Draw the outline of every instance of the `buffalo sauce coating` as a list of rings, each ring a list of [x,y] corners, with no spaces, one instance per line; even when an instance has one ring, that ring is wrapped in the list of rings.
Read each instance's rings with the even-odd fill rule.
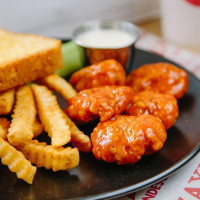
[[[108,121],[99,123],[91,135],[91,138],[93,146],[92,150],[94,155],[97,159],[106,161],[107,162],[116,162],[119,164],[129,164],[134,163],[141,159],[141,156],[145,154],[151,154],[157,151],[162,148],[167,136],[166,130],[160,120],[153,116],[149,115],[133,116],[120,115]]]
[[[167,94],[156,93],[151,91],[141,91],[143,92],[139,92],[134,95],[133,100],[127,109],[126,114],[130,115],[137,116],[144,114],[148,114],[153,115],[157,117],[161,120],[164,125],[166,129],[169,129],[175,122],[179,114],[177,101],[176,98],[171,95]]]
[[[98,86],[115,85],[125,85],[126,75],[125,77],[125,72],[121,64],[116,61],[112,59],[108,60],[106,60],[84,68],[76,72],[72,75],[70,79],[70,83],[74,86],[75,86],[76,90],[79,91],[86,89],[93,88]]]
[[[87,49],[87,55],[91,64],[94,64],[101,61],[109,59],[114,59],[121,63],[125,69],[130,56],[129,47],[123,47],[125,48],[115,49]]]
[[[156,63],[154,64],[150,64],[144,65],[135,70],[131,72],[127,78],[127,85],[128,85],[133,88],[134,92],[137,92],[145,90],[152,90],[156,92],[165,93],[173,95],[174,97],[178,99],[182,97],[184,95],[188,88],[188,77],[187,72],[171,64],[167,63]]]
[[[132,88],[125,86],[100,86],[102,87],[98,87],[81,91],[74,97],[68,100],[68,106],[65,110],[65,111],[69,116],[70,117],[76,121],[81,122],[88,122],[98,117],[100,117],[100,121],[105,121],[109,119],[110,119],[116,115],[120,114],[125,111],[129,103],[132,101],[134,93],[132,89]]]

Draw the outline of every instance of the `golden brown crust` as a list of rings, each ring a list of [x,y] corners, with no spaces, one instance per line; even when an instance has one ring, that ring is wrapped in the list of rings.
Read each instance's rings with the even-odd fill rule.
[[[51,139],[52,146],[57,147],[62,146],[68,143],[71,139],[71,131],[68,124],[66,124],[62,111],[58,104],[56,97],[46,86],[41,86],[34,84],[31,86],[35,97],[38,110],[39,117],[41,121],[44,126],[44,129],[48,134]]]
[[[12,120],[10,126],[7,137],[8,137],[9,142],[14,146],[26,141],[32,139],[34,135],[33,132],[33,125],[35,121],[36,115],[36,108],[34,99],[30,86],[28,86],[24,85],[24,86],[19,87],[16,92],[16,101],[12,116]]]
[[[7,142],[0,138],[0,156],[2,164],[7,165],[10,170],[11,171],[16,173],[18,178],[20,178],[27,182],[27,183],[31,184],[33,180],[34,176],[36,172],[36,167],[31,165],[31,162],[27,160],[21,152],[16,150],[16,149]]]
[[[4,34],[9,34],[8,39],[13,39],[13,43],[17,43],[17,40],[13,38],[18,36],[20,41],[24,40],[20,36],[27,38],[31,43],[34,38],[34,43],[37,38],[39,43],[44,43],[47,47],[45,48],[40,46],[38,47],[32,46],[33,51],[32,53],[30,49],[28,53],[24,53],[24,55],[17,58],[13,58],[10,60],[5,56],[5,61],[1,59],[0,66],[0,92],[23,84],[27,82],[32,81],[38,78],[46,76],[53,73],[57,69],[62,67],[62,61],[61,42],[60,40],[50,39],[44,37],[22,34],[16,34],[5,31],[0,34],[0,41],[4,39]],[[5,49],[6,48],[9,50],[11,44],[9,40],[8,43],[7,47],[4,40]],[[0,48],[0,52],[3,51],[3,48]],[[20,50],[24,47],[21,45]]]
[[[37,116],[33,125],[33,134],[34,134],[33,138],[35,138],[39,136],[41,133],[42,135],[43,129],[44,131],[44,126],[42,124],[37,118]]]
[[[25,157],[38,167],[44,167],[49,170],[51,167],[53,171],[63,170],[67,170],[76,167],[79,163],[79,153],[77,148],[73,148],[69,147],[65,148],[61,147],[55,148],[54,147],[50,145],[46,145],[46,143],[44,142],[39,142],[36,140],[31,140],[27,142],[18,146],[17,149],[21,151]]]
[[[9,90],[8,90],[0,94],[0,115],[5,115],[10,113],[13,107],[15,98],[15,89],[11,89]]]
[[[56,91],[56,92],[61,94],[66,101],[71,98],[75,96],[76,96],[77,92],[76,91],[72,86],[71,84],[67,82],[64,78],[61,77],[56,74],[52,74],[52,75],[47,76],[37,80],[36,82],[39,84],[45,85],[46,86],[50,89]]]
[[[69,125],[71,132],[71,137],[70,144],[71,142],[73,146],[78,148],[79,151],[88,152],[90,152],[92,149],[92,145],[90,139],[90,137],[86,135],[81,131],[79,129],[64,112],[63,111],[63,115],[66,121],[67,125]]]
[[[10,126],[10,120],[9,122],[7,118],[0,118],[0,138],[1,138],[5,140],[7,140],[7,137],[8,129]]]

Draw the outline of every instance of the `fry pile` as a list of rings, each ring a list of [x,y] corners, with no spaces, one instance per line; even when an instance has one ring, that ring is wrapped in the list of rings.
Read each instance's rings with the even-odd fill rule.
[[[11,171],[16,173],[18,178],[20,178],[30,184],[32,183],[37,167],[43,167],[47,169],[52,169],[53,171],[66,170],[76,167],[79,163],[79,151],[90,152],[92,147],[89,137],[79,130],[78,128],[63,111],[58,104],[56,97],[51,90],[53,90],[61,94],[65,100],[67,100],[76,95],[76,92],[70,84],[64,79],[54,74],[36,81],[38,84],[33,83],[31,86],[25,85],[7,91],[0,94],[0,115],[6,115],[12,113],[13,111],[11,123],[5,116],[0,117],[0,157],[3,165],[7,165],[10,170]],[[51,139],[51,145],[48,145],[44,142],[39,142],[36,138],[43,132],[43,128]],[[75,148],[67,147],[62,147],[70,142]]]

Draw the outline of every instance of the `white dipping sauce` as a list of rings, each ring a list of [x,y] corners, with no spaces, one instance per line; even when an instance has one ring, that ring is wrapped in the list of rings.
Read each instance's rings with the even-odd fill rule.
[[[80,34],[77,38],[77,40],[82,46],[94,48],[118,48],[130,46],[136,39],[137,37],[136,35],[132,35],[126,32],[118,30],[112,29],[100,29],[96,30],[91,30]]]

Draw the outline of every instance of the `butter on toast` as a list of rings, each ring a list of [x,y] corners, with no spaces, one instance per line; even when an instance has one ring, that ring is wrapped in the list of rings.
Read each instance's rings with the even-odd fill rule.
[[[46,76],[53,73],[57,69],[61,68],[63,64],[63,61],[61,49],[61,41],[59,40],[36,35],[15,33],[0,29],[0,92],[23,84],[27,82],[32,81],[38,78]]]

